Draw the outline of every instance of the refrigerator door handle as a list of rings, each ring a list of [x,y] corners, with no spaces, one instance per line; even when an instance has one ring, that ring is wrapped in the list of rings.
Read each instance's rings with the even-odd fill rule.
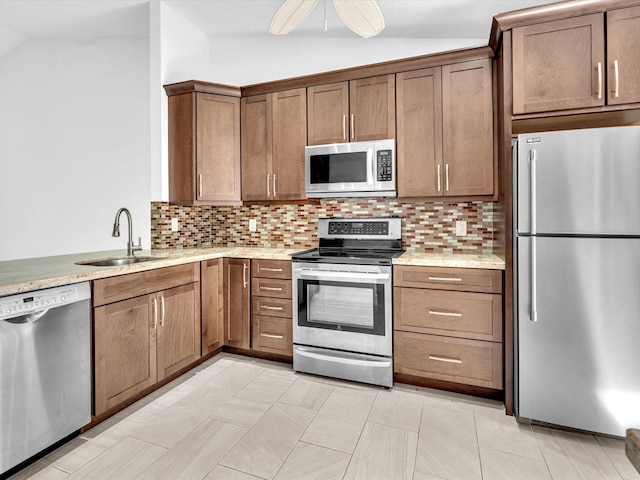
[[[537,281],[536,260],[536,236],[531,236],[530,253],[530,321],[537,322],[537,292],[536,285]]]
[[[536,235],[536,150],[532,148],[529,152],[530,180],[530,231],[531,235]]]

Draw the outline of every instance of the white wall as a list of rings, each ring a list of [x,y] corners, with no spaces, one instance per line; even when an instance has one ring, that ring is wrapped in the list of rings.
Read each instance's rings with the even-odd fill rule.
[[[149,140],[150,134],[149,91],[149,42],[147,38],[99,39],[29,39],[0,59],[0,260],[124,248],[127,238],[111,238],[111,228],[117,208],[126,205],[132,212],[135,238],[140,236],[148,249],[150,237],[150,219]],[[125,225],[121,233],[127,234]]]
[[[210,77],[198,79],[219,83],[242,86],[370,64],[473,46],[486,46],[486,40],[418,39],[304,38],[270,35],[272,36],[237,38],[211,37],[210,56]]]

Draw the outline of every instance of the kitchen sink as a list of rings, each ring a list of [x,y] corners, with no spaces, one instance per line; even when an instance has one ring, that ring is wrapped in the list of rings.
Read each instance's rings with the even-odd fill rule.
[[[120,266],[133,264],[152,261],[161,260],[167,257],[147,256],[127,256],[125,257],[110,258],[102,259],[90,260],[75,262],[76,265],[95,266]]]

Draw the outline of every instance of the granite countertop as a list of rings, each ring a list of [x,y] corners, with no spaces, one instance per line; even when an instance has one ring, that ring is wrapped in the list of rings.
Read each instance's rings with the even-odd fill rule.
[[[305,249],[301,248],[219,247],[209,248],[154,250],[144,250],[136,256],[156,256],[158,260],[114,267],[102,267],[82,265],[76,265],[75,262],[126,256],[126,250],[106,251],[24,259],[0,262],[0,296],[2,296],[113,276],[223,257],[289,260],[291,255]],[[505,269],[504,260],[493,254],[467,254],[421,253],[408,252],[393,260],[393,265],[408,265],[446,267],[493,269]]]

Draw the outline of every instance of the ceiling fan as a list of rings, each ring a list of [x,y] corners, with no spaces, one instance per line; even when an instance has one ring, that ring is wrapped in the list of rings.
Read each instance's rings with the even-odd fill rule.
[[[376,0],[332,0],[333,5],[342,21],[353,31],[364,38],[373,37],[385,28],[384,19]],[[270,33],[278,35],[287,34],[301,24],[317,4],[319,0],[284,0],[284,2],[275,14],[268,29]],[[325,4],[325,32],[327,28],[326,19],[326,0],[323,0]]]

